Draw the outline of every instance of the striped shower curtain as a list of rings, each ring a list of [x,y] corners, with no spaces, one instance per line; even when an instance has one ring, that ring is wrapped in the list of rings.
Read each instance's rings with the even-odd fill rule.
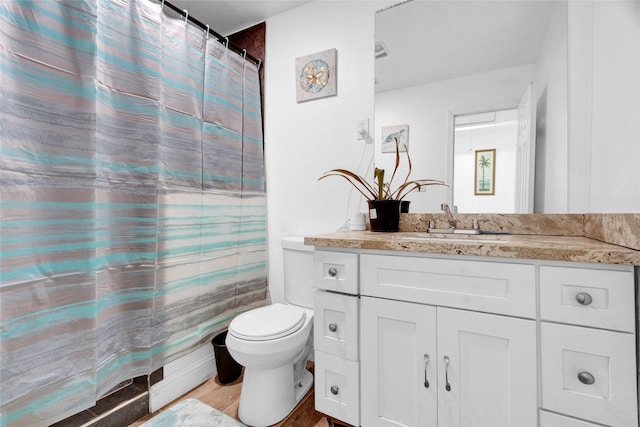
[[[94,405],[100,396],[125,379],[147,374],[208,341],[239,312],[263,304],[266,298],[266,213],[258,69],[183,19],[167,17],[158,3],[147,0],[1,0],[0,5],[0,426],[48,425]]]

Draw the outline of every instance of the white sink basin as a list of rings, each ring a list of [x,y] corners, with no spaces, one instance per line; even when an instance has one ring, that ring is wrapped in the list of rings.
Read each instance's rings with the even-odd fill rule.
[[[477,243],[506,243],[505,240],[486,238],[481,238],[476,236],[472,237],[447,237],[450,235],[440,236],[418,235],[410,235],[406,236],[402,236],[401,239],[404,240],[435,241],[448,242],[454,242]]]

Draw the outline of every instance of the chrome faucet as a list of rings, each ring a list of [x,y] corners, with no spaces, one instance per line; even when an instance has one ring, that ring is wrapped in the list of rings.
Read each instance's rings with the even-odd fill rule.
[[[452,212],[447,203],[441,203],[441,209],[444,213],[445,220],[448,222],[449,228],[434,228],[434,220],[429,220],[427,232],[437,234],[457,234],[474,235],[481,234],[479,224],[477,218],[473,218],[472,222],[471,229],[456,229],[457,224]],[[463,220],[464,223],[464,217]]]
[[[445,213],[445,217],[449,224],[450,228],[455,228],[456,226],[456,222],[454,219],[450,209],[447,203],[442,203],[441,206],[441,210]]]

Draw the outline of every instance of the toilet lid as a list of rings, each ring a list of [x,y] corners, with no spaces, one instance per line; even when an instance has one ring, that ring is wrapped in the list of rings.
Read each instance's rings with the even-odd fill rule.
[[[271,305],[251,310],[241,314],[232,320],[228,330],[230,334],[240,339],[255,341],[260,341],[276,339],[292,334],[302,327],[306,319],[306,315],[304,310],[295,306],[276,303]]]

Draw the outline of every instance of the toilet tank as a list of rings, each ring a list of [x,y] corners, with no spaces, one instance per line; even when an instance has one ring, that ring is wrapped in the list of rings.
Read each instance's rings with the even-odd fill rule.
[[[282,239],[284,274],[284,295],[285,299],[288,303],[308,308],[313,308],[313,294],[314,290],[313,281],[313,246],[304,245],[303,237],[286,237]]]

